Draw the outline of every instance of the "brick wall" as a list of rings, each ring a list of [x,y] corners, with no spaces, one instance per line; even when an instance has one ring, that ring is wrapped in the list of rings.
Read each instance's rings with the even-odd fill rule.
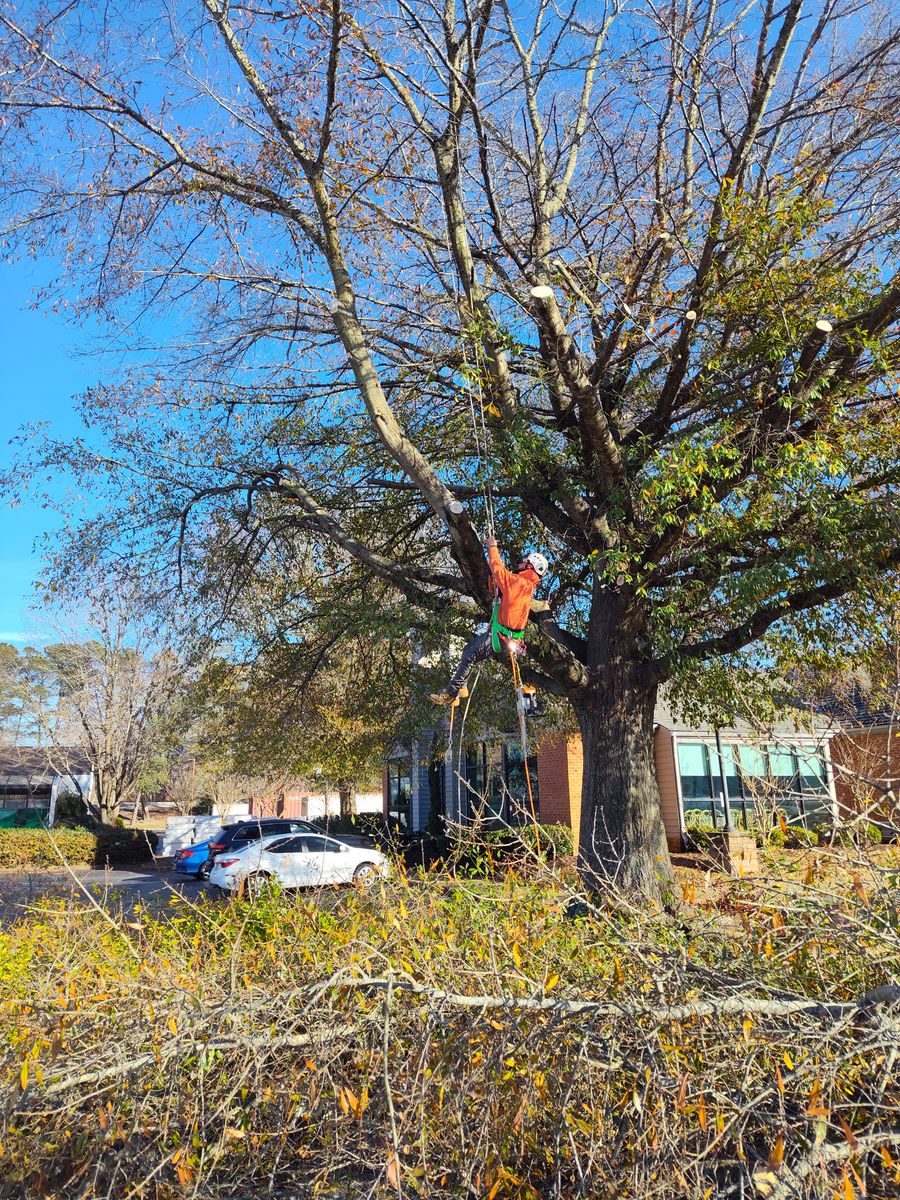
[[[540,742],[537,752],[541,822],[567,824],[572,828],[577,848],[580,829],[583,774],[583,755],[580,737],[556,733],[545,736]],[[663,820],[670,849],[676,850],[682,847],[680,805],[677,792],[675,759],[671,731],[659,725],[654,736],[655,766],[660,793]]]
[[[580,738],[558,733],[546,735],[537,747],[538,786],[540,810],[541,823],[569,825],[572,829],[577,849],[577,842],[580,826],[583,761]]]
[[[900,730],[886,729],[838,733],[830,741],[831,756],[836,795],[840,815],[846,816],[869,810],[872,814],[895,822],[900,821],[897,800],[891,801],[878,788],[865,784],[865,779],[876,781],[892,789],[896,798],[900,779]]]

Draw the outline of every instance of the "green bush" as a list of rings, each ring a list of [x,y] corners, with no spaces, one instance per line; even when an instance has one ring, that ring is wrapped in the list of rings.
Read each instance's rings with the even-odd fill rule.
[[[883,841],[883,834],[880,827],[871,823],[866,823],[862,831],[866,844],[873,845],[881,845]]]
[[[790,826],[785,837],[785,846],[792,849],[799,849],[811,847],[818,845],[818,837],[816,832],[805,828],[801,826]]]
[[[536,830],[534,825],[525,825],[515,831],[515,837],[523,844],[530,849],[535,849],[539,838],[541,846],[545,851],[552,845],[555,856],[572,856],[574,852],[574,839],[570,826],[558,824],[539,824]]]
[[[699,824],[688,825],[688,836],[691,843],[696,850],[707,850],[710,845],[710,835],[712,832],[712,827]]]
[[[93,865],[97,852],[97,835],[89,830],[62,829],[55,830],[51,836],[46,830],[2,829],[0,833],[0,868],[58,868],[61,864],[60,854],[70,865],[85,866]]]
[[[768,844],[773,847],[778,848],[784,848],[787,842],[787,836],[781,828],[776,826],[771,829],[768,836]]]
[[[853,844],[853,836],[850,828],[844,825],[823,824],[818,827],[818,842],[822,846],[851,848]]]
[[[58,796],[55,814],[55,826],[68,826],[94,828],[95,822],[89,813],[83,800],[79,795],[72,793],[63,793]]]
[[[62,859],[71,866],[112,867],[141,864],[152,860],[152,850],[146,835],[140,831],[108,829],[93,830],[60,828],[51,832],[41,829],[0,829],[0,868],[27,869],[60,868]]]

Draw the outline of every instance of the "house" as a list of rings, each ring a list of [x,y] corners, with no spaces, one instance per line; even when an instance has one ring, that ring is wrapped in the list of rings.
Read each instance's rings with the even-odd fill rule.
[[[93,771],[90,762],[76,749],[62,750],[54,754],[55,762],[51,763],[45,751],[34,747],[0,747],[0,825],[41,823],[54,824],[58,799],[67,794],[87,798],[93,786]]]
[[[420,736],[394,746],[383,768],[383,814],[411,831],[426,830],[433,815],[464,823],[476,813],[497,824],[529,820],[521,750],[516,735],[494,734],[472,743],[463,751],[454,745],[453,760],[433,752],[434,731],[424,731]],[[829,749],[830,731],[822,720],[811,731],[785,720],[760,737],[749,725],[741,723],[717,731],[732,817],[743,825],[753,818],[774,820],[776,808],[792,823],[814,824],[837,815],[837,799]],[[671,850],[684,847],[689,823],[725,824],[717,732],[712,726],[695,727],[679,721],[662,699],[657,705],[654,721],[655,766],[667,839]],[[550,731],[541,735],[528,760],[538,818],[544,823],[570,825],[577,840],[580,822],[583,757],[579,735]]]
[[[857,683],[845,696],[828,695],[817,707],[818,712],[832,721],[831,753],[839,815],[845,819],[865,813],[873,820],[900,828],[900,715],[892,704],[876,705]]]

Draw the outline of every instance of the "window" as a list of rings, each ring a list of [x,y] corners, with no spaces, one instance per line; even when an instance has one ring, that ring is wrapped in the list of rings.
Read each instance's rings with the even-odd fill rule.
[[[757,811],[782,809],[789,821],[816,822],[830,813],[830,798],[824,761],[819,755],[793,747],[772,744],[764,748],[742,745],[726,744],[721,748],[732,816],[748,827]],[[678,745],[678,763],[685,814],[695,811],[708,814],[714,826],[723,822],[720,772],[716,746],[699,742],[685,742]]]
[[[466,771],[468,808],[470,815],[476,813],[496,825],[519,824],[532,819],[521,749],[518,743],[506,743],[498,740],[490,743],[478,742],[466,753]],[[536,812],[538,816],[537,769],[537,756],[529,755],[528,762]]]
[[[389,761],[387,765],[388,779],[388,817],[396,821],[405,828],[410,829],[410,816],[412,785],[411,766],[409,760],[402,759]]]
[[[537,759],[536,755],[528,755],[528,774],[530,779],[534,804],[534,811],[532,815],[521,745],[514,743],[505,747],[505,774],[506,786],[509,798],[509,810],[508,819],[510,824],[520,824],[540,817]]]
[[[304,852],[305,848],[303,839],[299,837],[288,837],[272,843],[265,849],[269,852],[287,854]]]
[[[678,748],[679,769],[681,780],[682,794],[686,808],[695,807],[702,801],[706,807],[714,795],[711,776],[709,748],[704,743],[679,743]]]

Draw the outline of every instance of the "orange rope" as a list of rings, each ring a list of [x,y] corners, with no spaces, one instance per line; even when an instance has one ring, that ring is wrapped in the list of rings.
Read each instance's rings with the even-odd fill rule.
[[[534,800],[528,760],[527,747],[524,732],[524,698],[522,694],[522,683],[515,652],[512,645],[508,643],[517,707],[520,724],[520,737],[522,745],[523,760],[530,810],[535,830],[536,849],[539,856],[541,852],[541,845],[539,827]]]

